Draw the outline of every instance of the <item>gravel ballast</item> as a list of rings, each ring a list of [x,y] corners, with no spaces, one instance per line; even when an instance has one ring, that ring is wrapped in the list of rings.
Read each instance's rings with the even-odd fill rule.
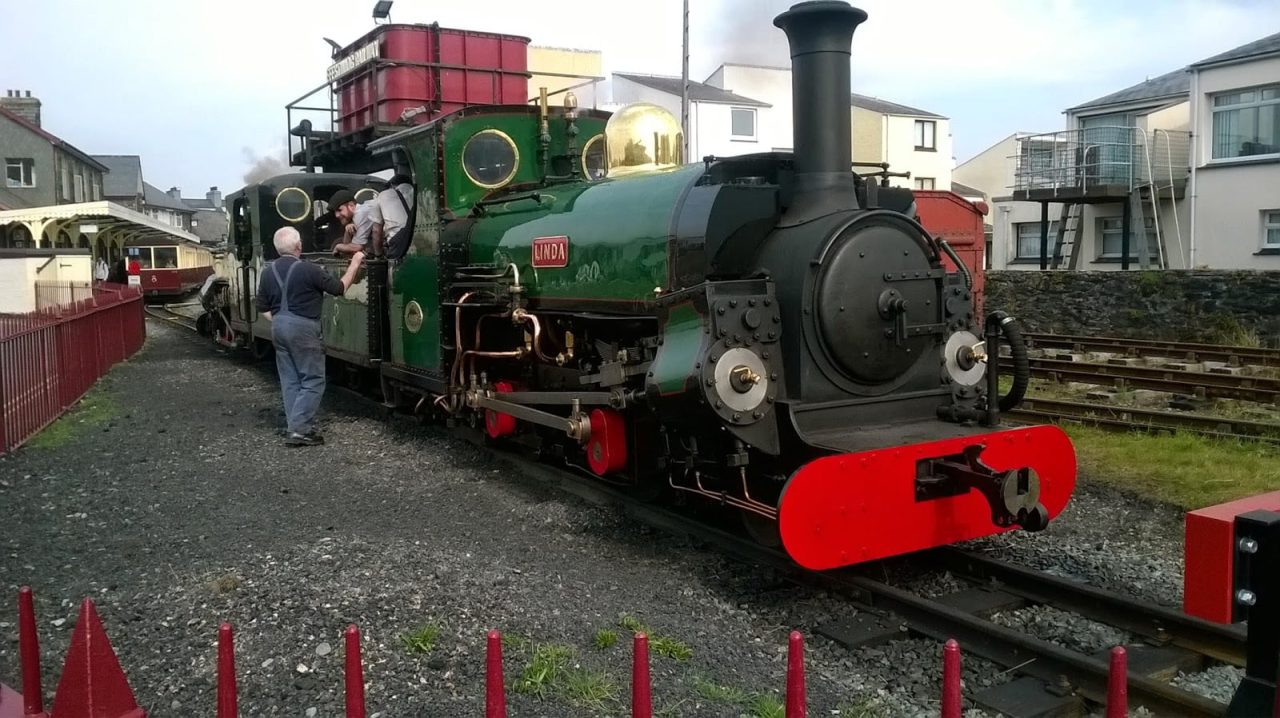
[[[664,656],[651,644],[655,708],[669,716],[772,715],[783,699],[788,631],[805,633],[810,715],[895,716],[937,715],[941,643],[909,637],[853,652],[815,633],[818,627],[851,611],[844,600],[785,582],[768,570],[748,567],[521,475],[512,465],[442,431],[401,416],[386,421],[371,404],[330,387],[322,413],[325,446],[288,449],[279,442],[279,392],[272,366],[228,357],[188,332],[149,319],[146,349],[98,384],[116,407],[108,420],[78,425],[61,446],[27,448],[0,460],[0,504],[15,508],[18,528],[0,537],[0,585],[11,597],[23,583],[35,589],[46,693],[52,695],[82,597],[93,597],[135,693],[150,716],[212,715],[215,699],[217,626],[225,620],[234,626],[242,714],[340,716],[344,628],[353,622],[362,629],[368,711],[384,715],[477,715],[483,710],[485,634],[491,627],[503,631],[508,703],[512,716],[629,715],[630,629],[638,622],[669,642]],[[1019,532],[972,543],[1001,557],[1169,602],[1181,588],[1181,518],[1167,511],[1084,484],[1061,519],[1040,535]],[[0,682],[18,685],[14,601],[0,598]],[[1013,677],[977,657],[964,657],[965,695]],[[935,595],[960,586],[952,577],[934,573],[913,579]],[[551,669],[548,681],[523,680],[529,667]]]

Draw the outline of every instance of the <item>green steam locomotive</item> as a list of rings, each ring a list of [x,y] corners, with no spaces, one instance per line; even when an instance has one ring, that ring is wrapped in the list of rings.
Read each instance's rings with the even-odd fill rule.
[[[492,441],[661,499],[687,500],[738,511],[757,539],[781,544],[798,564],[817,569],[853,564],[1014,529],[1040,530],[1067,505],[1075,483],[1075,454],[1064,432],[1049,426],[1000,428],[1000,412],[1018,404],[1027,382],[1026,355],[1014,321],[998,312],[976,316],[970,278],[950,247],[920,226],[910,191],[877,186],[852,172],[848,97],[852,34],[867,15],[842,1],[802,2],[776,18],[792,49],[795,151],[685,161],[680,124],[665,110],[642,103],[611,113],[548,104],[472,106],[368,143],[379,165],[413,177],[412,242],[370,262],[345,296],[326,299],[322,324],[332,367],[393,405],[485,432]],[[264,351],[270,347],[270,322],[254,312],[252,295],[264,263],[275,258],[270,236],[286,223],[299,228],[311,257],[340,273],[346,262],[329,257],[325,202],[337,189],[377,191],[386,185],[372,176],[300,172],[274,178],[230,196],[233,250],[204,294],[207,331],[224,344]],[[1009,393],[1000,396],[993,357],[1002,338],[1019,366]],[[962,269],[948,273],[945,255]]]

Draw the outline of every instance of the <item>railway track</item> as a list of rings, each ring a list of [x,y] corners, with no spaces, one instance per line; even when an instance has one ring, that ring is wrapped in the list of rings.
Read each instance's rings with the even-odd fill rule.
[[[1134,366],[1094,362],[1084,362],[1034,357],[1029,359],[1032,376],[1057,381],[1073,381],[1115,387],[1119,389],[1144,389],[1207,398],[1222,398],[1280,404],[1280,379],[1247,375],[1189,371],[1146,366]],[[1001,369],[1010,372],[1013,366],[1011,357],[1001,357]]]
[[[1232,366],[1250,364],[1280,368],[1280,349],[1271,348],[1218,345],[1211,344],[1130,339],[1114,337],[1100,337],[1038,333],[1024,333],[1030,348],[1044,349],[1053,348],[1079,352],[1090,351],[1116,352],[1134,356],[1157,356],[1184,359],[1188,361],[1220,361]]]
[[[874,566],[819,572],[804,570],[778,549],[766,547],[738,533],[697,521],[680,510],[636,500],[621,488],[601,483],[597,477],[548,465],[493,447],[479,431],[466,431],[461,436],[530,478],[598,505],[619,508],[631,518],[663,532],[702,543],[738,561],[769,569],[797,585],[828,591],[849,601],[850,616],[876,616],[888,626],[904,625],[916,635],[939,640],[957,638],[967,655],[979,656],[1005,668],[1007,673],[1037,677],[1060,693],[1066,691],[1099,706],[1105,701],[1108,673],[1108,657],[1082,653],[999,624],[988,615],[995,610],[1038,605],[1052,606],[1114,627],[1134,636],[1129,646],[1136,654],[1147,644],[1178,650],[1177,665],[1190,671],[1214,661],[1244,666],[1247,635],[1237,627],[1220,626],[1165,608],[983,555],[951,548],[922,552],[909,559],[936,570],[945,570],[969,584],[969,589],[931,599],[871,577]],[[1169,684],[1168,667],[1144,673],[1136,660],[1131,666],[1128,687],[1130,705],[1143,706],[1160,716],[1224,716],[1227,705]],[[356,390],[334,385],[334,389],[370,405],[385,416],[391,413],[386,407]],[[818,632],[831,637],[839,632],[819,627]]]
[[[1151,433],[1186,432],[1218,438],[1263,442],[1280,445],[1280,425],[1269,423],[1182,412],[1153,410],[1093,403],[1028,397],[1016,408],[1003,414],[1009,419],[1029,423],[1052,422],[1067,420],[1106,429],[1127,430],[1143,430]]]
[[[180,326],[194,332],[198,330],[195,319],[175,311],[167,305],[150,305],[144,304],[144,311],[150,316],[163,321]]]

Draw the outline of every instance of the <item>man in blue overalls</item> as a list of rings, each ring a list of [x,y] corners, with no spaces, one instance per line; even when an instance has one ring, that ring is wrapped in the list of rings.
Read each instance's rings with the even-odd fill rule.
[[[325,388],[325,356],[320,323],[323,294],[342,295],[353,283],[364,256],[360,251],[354,255],[344,275],[339,279],[327,273],[320,265],[301,260],[302,243],[298,231],[292,227],[285,227],[274,233],[273,242],[279,256],[262,274],[256,297],[257,308],[272,322],[272,335],[288,426],[284,443],[294,446],[323,444],[323,438],[316,430],[314,422]]]

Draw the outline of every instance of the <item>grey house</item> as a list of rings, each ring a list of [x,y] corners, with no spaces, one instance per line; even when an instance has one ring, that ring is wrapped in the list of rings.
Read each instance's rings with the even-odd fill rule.
[[[0,209],[13,209],[94,201],[102,199],[103,177],[108,168],[88,154],[41,128],[38,100],[29,96],[19,97],[16,91],[9,90],[5,97],[0,97],[0,150],[4,164],[4,180],[0,187]]]

